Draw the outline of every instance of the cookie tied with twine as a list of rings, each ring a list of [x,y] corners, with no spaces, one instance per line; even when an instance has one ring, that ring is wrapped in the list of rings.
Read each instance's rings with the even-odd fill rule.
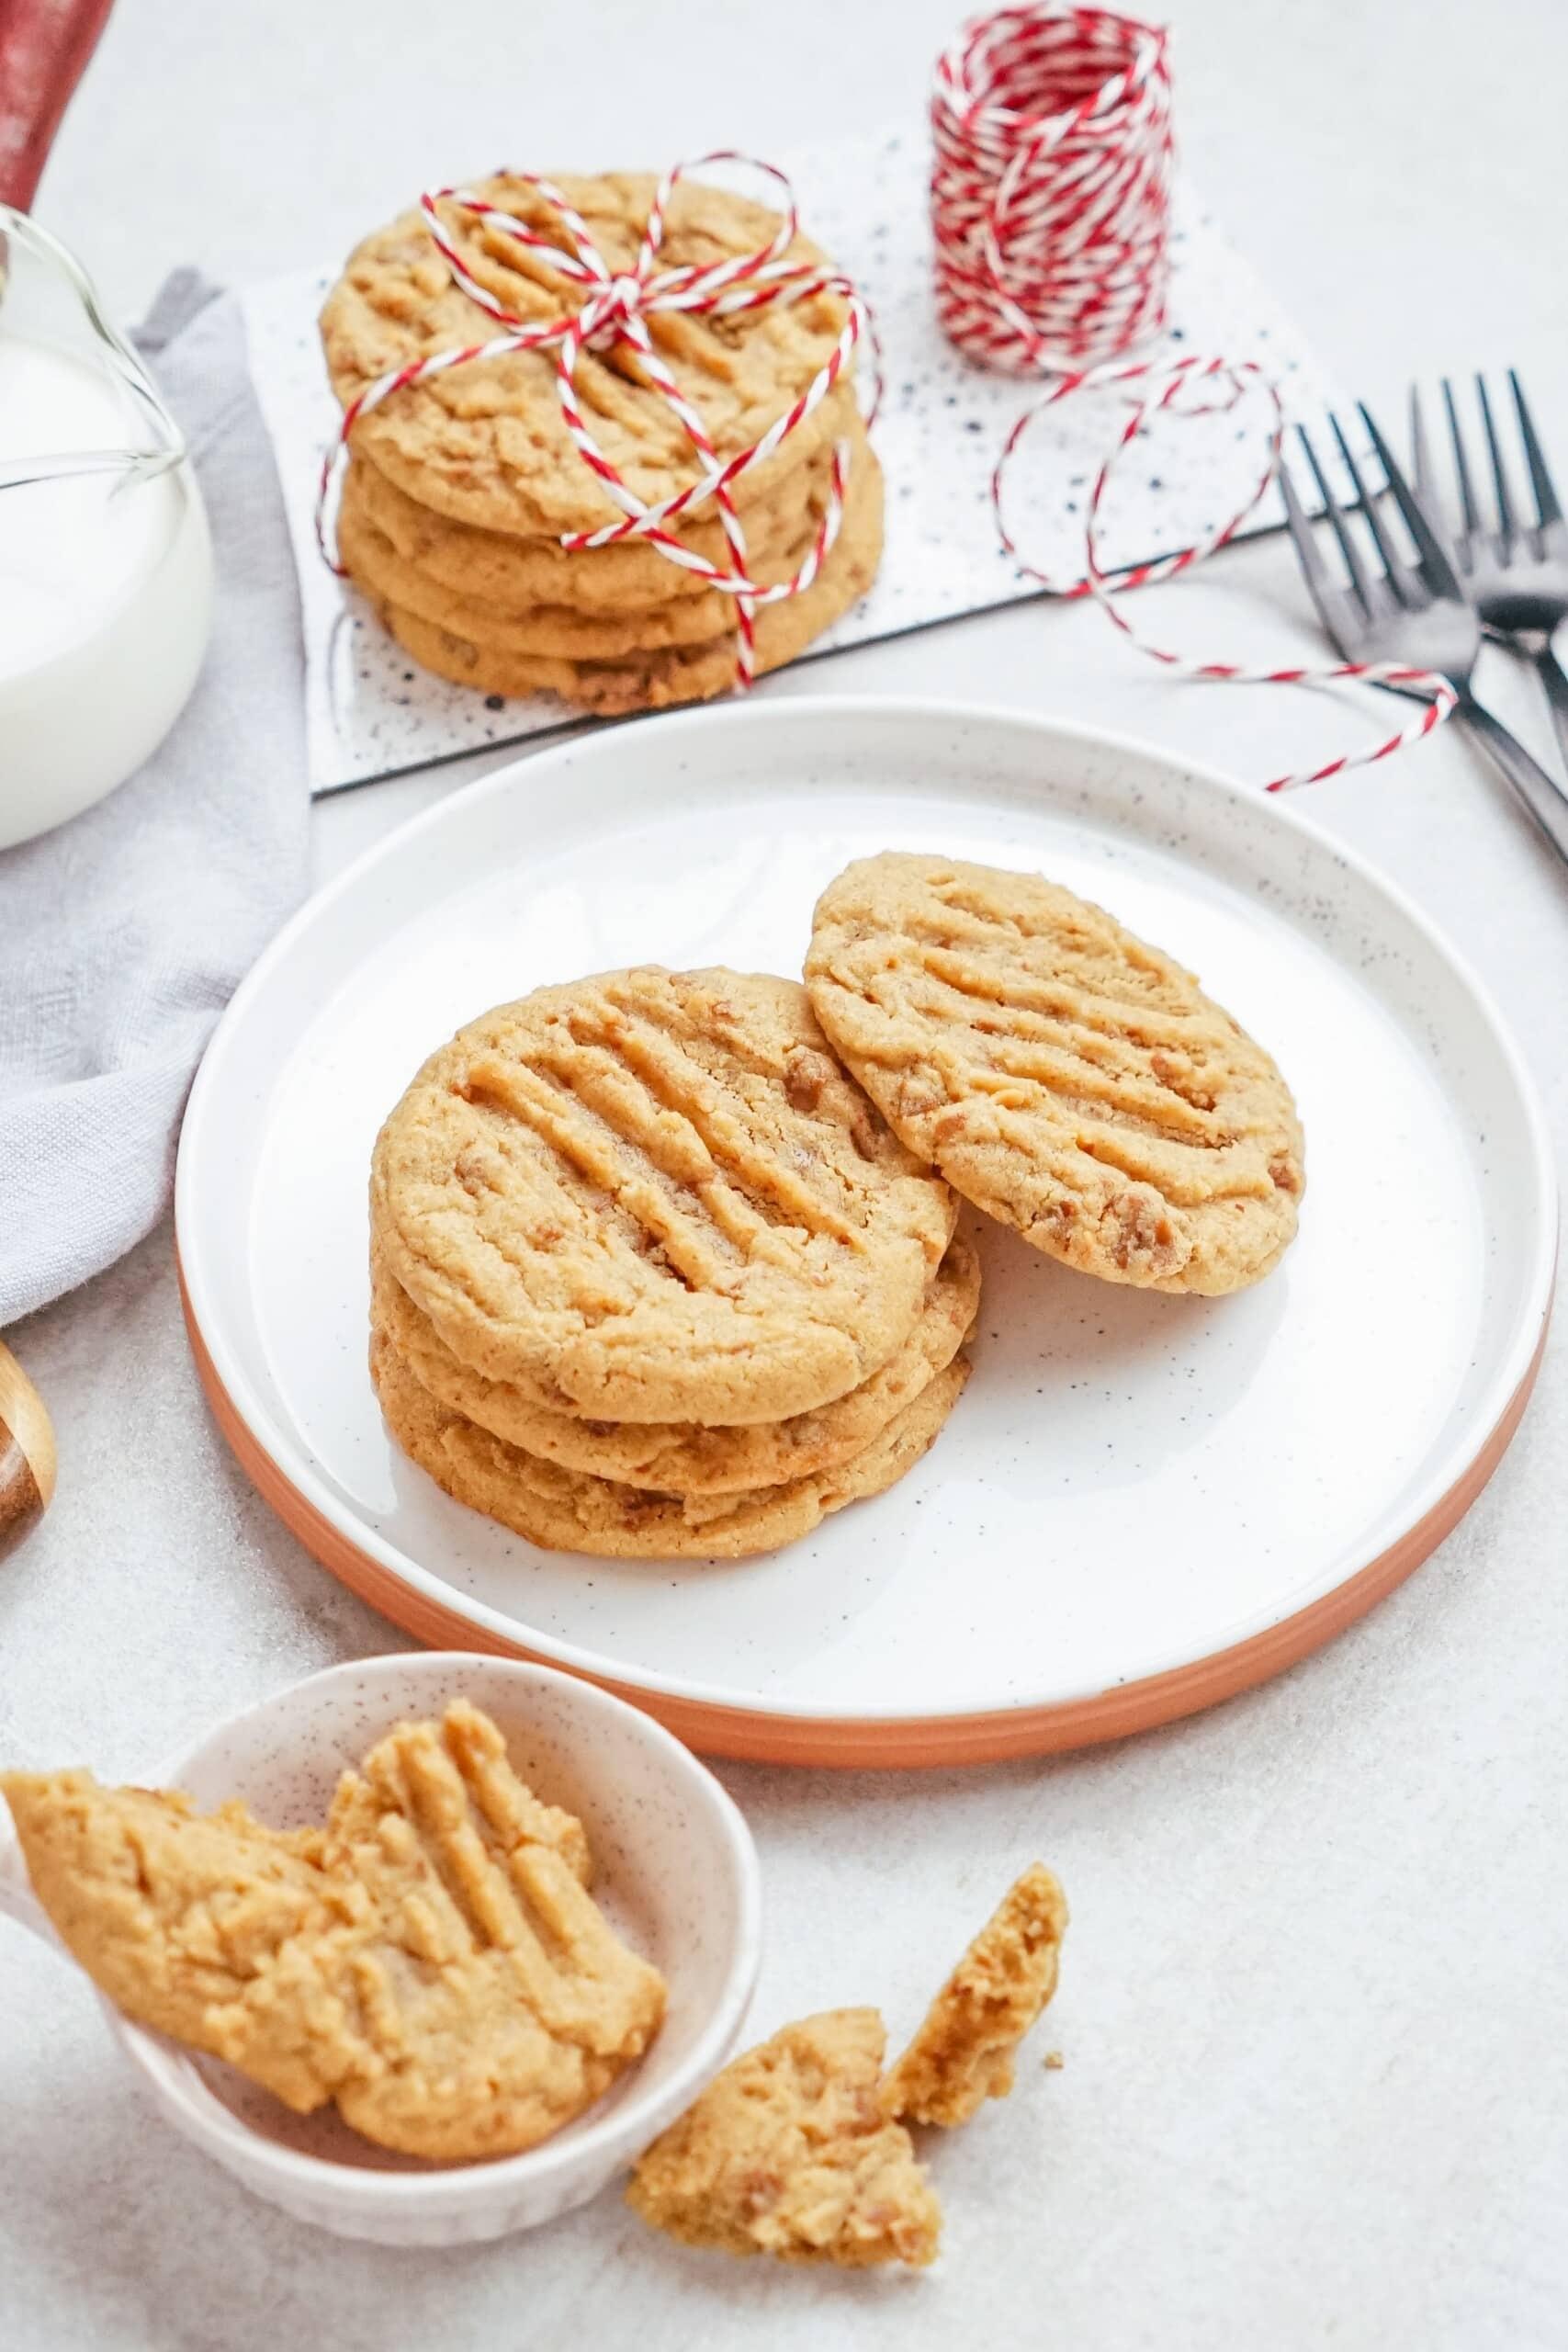
[[[871,547],[839,548],[852,469],[874,483],[876,466],[844,404],[868,315],[852,282],[803,235],[787,180],[756,164],[784,199],[779,212],[692,175],[700,166],[746,162],[726,152],[665,174],[552,179],[520,171],[436,192],[359,246],[321,311],[323,346],[344,421],[321,474],[317,523],[324,553],[385,605],[333,525],[333,489],[345,454],[442,522],[444,558],[465,573],[464,534],[472,535],[475,581],[494,571],[496,537],[570,560],[565,571],[530,559],[514,576],[551,577],[550,603],[570,605],[572,579],[592,579],[582,606],[599,617],[616,609],[615,582],[634,548],[669,571],[667,599],[649,602],[645,564],[629,611],[653,615],[634,644],[625,708],[668,698],[665,609],[697,586],[720,602],[728,626],[705,641],[725,658],[690,665],[703,693],[746,683],[800,634],[789,631],[758,650],[758,616],[812,592],[815,627],[825,626],[866,582],[881,548],[878,504]],[[786,568],[752,559],[750,532],[776,546],[775,510],[804,511],[797,482],[804,468],[821,469],[804,540],[795,534]],[[462,632],[464,680],[496,670],[481,608]],[[570,662],[552,683],[571,700],[578,682]],[[518,613],[506,621],[515,650]]]

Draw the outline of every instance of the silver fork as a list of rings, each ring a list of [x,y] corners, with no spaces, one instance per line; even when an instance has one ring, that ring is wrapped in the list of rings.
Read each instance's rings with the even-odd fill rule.
[[[1296,429],[1327,519],[1339,544],[1350,584],[1336,588],[1312,532],[1288,467],[1281,460],[1280,484],[1299,566],[1325,631],[1345,662],[1390,663],[1434,672],[1450,681],[1458,699],[1454,718],[1477,736],[1540,830],[1568,863],[1568,795],[1474,695],[1471,679],[1483,640],[1480,616],[1466,597],[1450,556],[1427,519],[1369,412],[1359,404],[1360,417],[1387,476],[1387,486],[1416,548],[1414,562],[1399,555],[1337,418],[1328,420],[1357,496],[1350,515],[1361,515],[1382,571],[1370,562],[1336,498],[1307,432]]]
[[[1568,759],[1568,679],[1553,649],[1552,633],[1568,614],[1568,527],[1517,371],[1510,369],[1507,378],[1535,511],[1534,521],[1520,521],[1485,379],[1478,373],[1475,384],[1495,504],[1495,529],[1483,522],[1475,479],[1452,384],[1445,379],[1441,386],[1461,508],[1461,527],[1452,529],[1433,469],[1418,388],[1410,394],[1413,487],[1423,508],[1452,547],[1464,589],[1492,633],[1508,639],[1534,663],[1545,689],[1564,757]]]

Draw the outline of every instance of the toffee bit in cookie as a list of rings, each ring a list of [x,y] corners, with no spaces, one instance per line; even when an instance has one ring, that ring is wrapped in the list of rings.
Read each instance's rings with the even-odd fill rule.
[[[880,1145],[880,1138],[874,1118],[868,1105],[858,1108],[851,1125],[851,1140],[862,1159],[874,1161],[877,1156]]]
[[[1014,2050],[1040,2016],[1056,1987],[1061,1941],[1068,1917],[1066,1897],[1053,1873],[1037,1863],[1020,1876],[942,1987],[912,2041],[885,2078],[881,2093],[881,2108],[890,2117],[948,2126],[964,2122],[990,2098],[1003,2097],[1012,2088]]]
[[[201,1816],[182,1794],[100,1787],[85,1772],[1,1775],[35,1893],[70,1951],[128,2017],[230,2064],[301,2113],[335,2102],[346,2121],[376,2143],[411,2155],[460,2163],[533,2146],[586,2108],[645,2050],[662,2020],[666,1988],[657,1971],[620,1942],[584,1890],[590,1858],[581,1822],[537,1799],[513,1772],[499,1729],[471,1704],[456,1702],[441,1724],[400,1724],[340,1781],[324,1829],[274,1832],[235,1803]]]
[[[743,2255],[764,2253],[784,2260],[864,2267],[897,2260],[917,2267],[931,2262],[937,2251],[942,2212],[903,2127],[882,2113],[876,2095],[886,2030],[875,2009],[852,2008],[815,2015],[784,2029],[728,2066],[692,2107],[646,2152],[634,2171],[626,2200],[645,2221],[688,2245]]]
[[[807,1047],[795,1047],[786,1055],[784,1066],[784,1089],[787,1099],[795,1109],[805,1111],[816,1110],[825,1088],[835,1075],[834,1067],[826,1056]]]
[[[1145,1190],[1130,1189],[1112,1197],[1106,1204],[1101,1216],[1106,1243],[1117,1267],[1124,1272],[1137,1266],[1155,1275],[1176,1267],[1180,1258],[1173,1226],[1158,1196]]]

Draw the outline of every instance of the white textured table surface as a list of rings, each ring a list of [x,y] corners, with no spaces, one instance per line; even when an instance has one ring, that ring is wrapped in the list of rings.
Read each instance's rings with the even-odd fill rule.
[[[401,2255],[317,2237],[248,2199],[140,2109],[81,1982],[19,1934],[0,1927],[0,2339],[17,2352],[528,2347],[1019,2347],[1497,2352],[1568,2345],[1568,2056],[1562,1886],[1568,1342],[1557,1340],[1517,1443],[1461,1531],[1374,1618],[1274,1685],[1165,1734],[1083,1757],[919,1780],[725,1770],[760,1838],[772,1927],[755,2026],[841,2001],[882,2000],[897,2032],[1015,1867],[1038,1851],[1062,1872],[1075,1909],[1061,1993],[1011,2099],[937,2152],[949,2225],[942,2264],[926,2278],[847,2281],[683,2255],[605,2200],[549,2232],[468,2254]],[[123,314],[185,257],[234,279],[339,250],[435,172],[513,160],[631,162],[847,126],[862,96],[913,112],[953,2],[690,0],[676,15],[622,0],[465,17],[459,40],[413,0],[358,11],[297,0],[121,0],[40,192],[39,213],[91,259]],[[1557,107],[1568,81],[1568,15],[1556,0],[1499,0],[1485,17],[1495,76],[1475,54],[1472,0],[1174,0],[1179,123],[1204,190],[1348,382],[1392,404],[1412,370],[1520,363],[1568,463],[1568,284],[1560,266]],[[10,1334],[58,1416],[62,1491],[44,1530],[0,1572],[0,1755],[135,1775],[209,1719],[317,1666],[400,1639],[314,1566],[244,1484],[206,1417],[183,1340],[166,1230],[112,1274]],[[1317,790],[1313,813],[1385,866],[1465,948],[1503,1001],[1568,1138],[1568,885],[1455,736],[1382,771]],[[1141,731],[1250,775],[1357,739],[1368,718],[1325,697],[1171,686],[1123,650],[1092,611],[1025,607],[814,669],[810,690],[922,691],[1010,703]],[[1310,647],[1286,550],[1267,545],[1165,596],[1161,623],[1204,650]],[[323,875],[479,763],[344,795],[317,813]],[[1546,750],[1529,684],[1494,659],[1498,702]]]

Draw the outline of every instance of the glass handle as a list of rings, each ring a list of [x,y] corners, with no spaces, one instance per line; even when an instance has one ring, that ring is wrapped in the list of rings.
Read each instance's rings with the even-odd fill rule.
[[[27,214],[0,202],[0,249],[10,239],[26,248],[65,280],[76,297],[88,325],[125,387],[133,394],[157,435],[154,446],[123,450],[42,455],[14,462],[0,471],[0,488],[81,472],[133,471],[140,479],[151,479],[182,463],[187,452],[184,435],[164,405],[139,354],[105,314],[93,282],[71,252]]]

